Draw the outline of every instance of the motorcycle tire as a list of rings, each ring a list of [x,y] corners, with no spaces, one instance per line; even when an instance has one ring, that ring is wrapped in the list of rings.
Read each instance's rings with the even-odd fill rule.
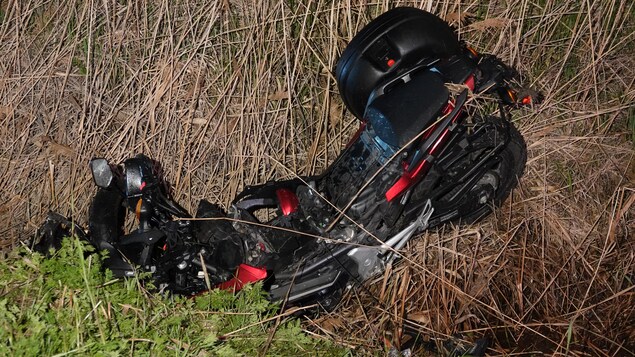
[[[496,165],[485,172],[467,194],[462,197],[459,203],[452,204],[453,208],[450,212],[444,211],[447,197],[452,193],[446,195],[438,200],[437,210],[431,219],[430,226],[442,224],[450,221],[455,223],[466,224],[475,223],[492,213],[495,208],[500,207],[517,185],[524,170],[527,158],[526,144],[522,136],[513,124],[509,123],[498,117],[490,117],[485,120],[497,125],[502,131],[505,126],[507,131],[508,141],[504,148],[498,153],[500,160]]]
[[[494,165],[477,176],[472,176],[470,181],[452,186],[461,171],[465,172],[482,158],[476,151],[446,167],[435,164],[425,179],[414,188],[410,200],[410,207],[398,220],[393,230],[404,227],[417,217],[419,213],[411,207],[420,207],[429,197],[433,202],[434,212],[429,221],[428,227],[431,228],[448,223],[461,224],[470,224],[475,223],[492,213],[494,209],[501,205],[517,185],[524,170],[527,157],[525,141],[519,131],[510,123],[500,117],[488,117],[483,124],[493,125],[496,129],[491,135],[477,139],[481,141],[472,144],[473,147],[493,147],[497,145],[499,140],[505,138],[506,142],[496,155],[498,159]],[[480,124],[475,124],[474,129],[478,128]],[[453,188],[444,190],[444,186]]]

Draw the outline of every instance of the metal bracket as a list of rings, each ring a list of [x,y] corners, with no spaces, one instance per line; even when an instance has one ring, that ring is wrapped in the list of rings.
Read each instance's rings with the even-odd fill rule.
[[[381,271],[386,264],[396,259],[399,255],[398,250],[404,247],[409,240],[416,232],[425,230],[428,226],[429,219],[434,211],[430,198],[428,199],[418,217],[407,227],[380,245],[376,246],[362,247],[357,247],[348,252],[348,256],[358,263],[358,274],[361,279],[366,279]]]

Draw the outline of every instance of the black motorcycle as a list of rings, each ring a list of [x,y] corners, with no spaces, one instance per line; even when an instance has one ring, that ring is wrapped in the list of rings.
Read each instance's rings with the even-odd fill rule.
[[[90,167],[98,190],[90,209],[88,239],[96,248],[110,252],[105,265],[121,278],[149,271],[156,286],[175,293],[193,295],[215,288],[240,289],[244,283],[262,280],[272,300],[284,300],[288,306],[319,302],[326,310],[334,307],[344,291],[383,271],[386,265],[400,256],[399,250],[418,232],[450,222],[471,223],[485,216],[502,203],[516,185],[526,163],[526,147],[522,137],[510,121],[508,109],[537,100],[534,96],[518,96],[520,90],[512,85],[518,74],[492,55],[480,55],[460,42],[449,25],[432,14],[413,8],[396,8],[378,17],[357,34],[343,53],[337,65],[336,76],[342,98],[349,111],[360,119],[360,128],[337,158],[323,174],[248,187],[236,197],[226,213],[217,205],[202,200],[194,218],[170,198],[158,164],[144,155],[138,155],[115,167],[102,158],[91,160]],[[123,233],[127,212],[134,212],[138,226],[132,232]],[[61,217],[50,217],[44,230],[50,234]],[[260,219],[260,211],[277,212],[273,219]]]

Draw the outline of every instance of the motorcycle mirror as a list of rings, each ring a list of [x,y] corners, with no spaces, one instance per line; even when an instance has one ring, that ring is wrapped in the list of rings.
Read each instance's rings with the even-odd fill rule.
[[[101,188],[109,188],[112,184],[114,177],[113,173],[111,169],[110,165],[106,159],[102,158],[93,158],[89,163],[90,168],[93,176],[93,179],[96,185]]]

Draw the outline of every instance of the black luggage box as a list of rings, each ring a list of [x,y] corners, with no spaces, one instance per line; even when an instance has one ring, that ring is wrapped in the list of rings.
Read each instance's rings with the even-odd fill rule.
[[[344,51],[337,64],[336,71],[336,78],[341,95],[346,106],[357,118],[362,118],[371,92],[380,84],[426,59],[435,58],[445,58],[461,52],[461,46],[455,32],[447,23],[431,13],[419,9],[408,7],[399,7],[386,12],[369,23],[354,37]]]

